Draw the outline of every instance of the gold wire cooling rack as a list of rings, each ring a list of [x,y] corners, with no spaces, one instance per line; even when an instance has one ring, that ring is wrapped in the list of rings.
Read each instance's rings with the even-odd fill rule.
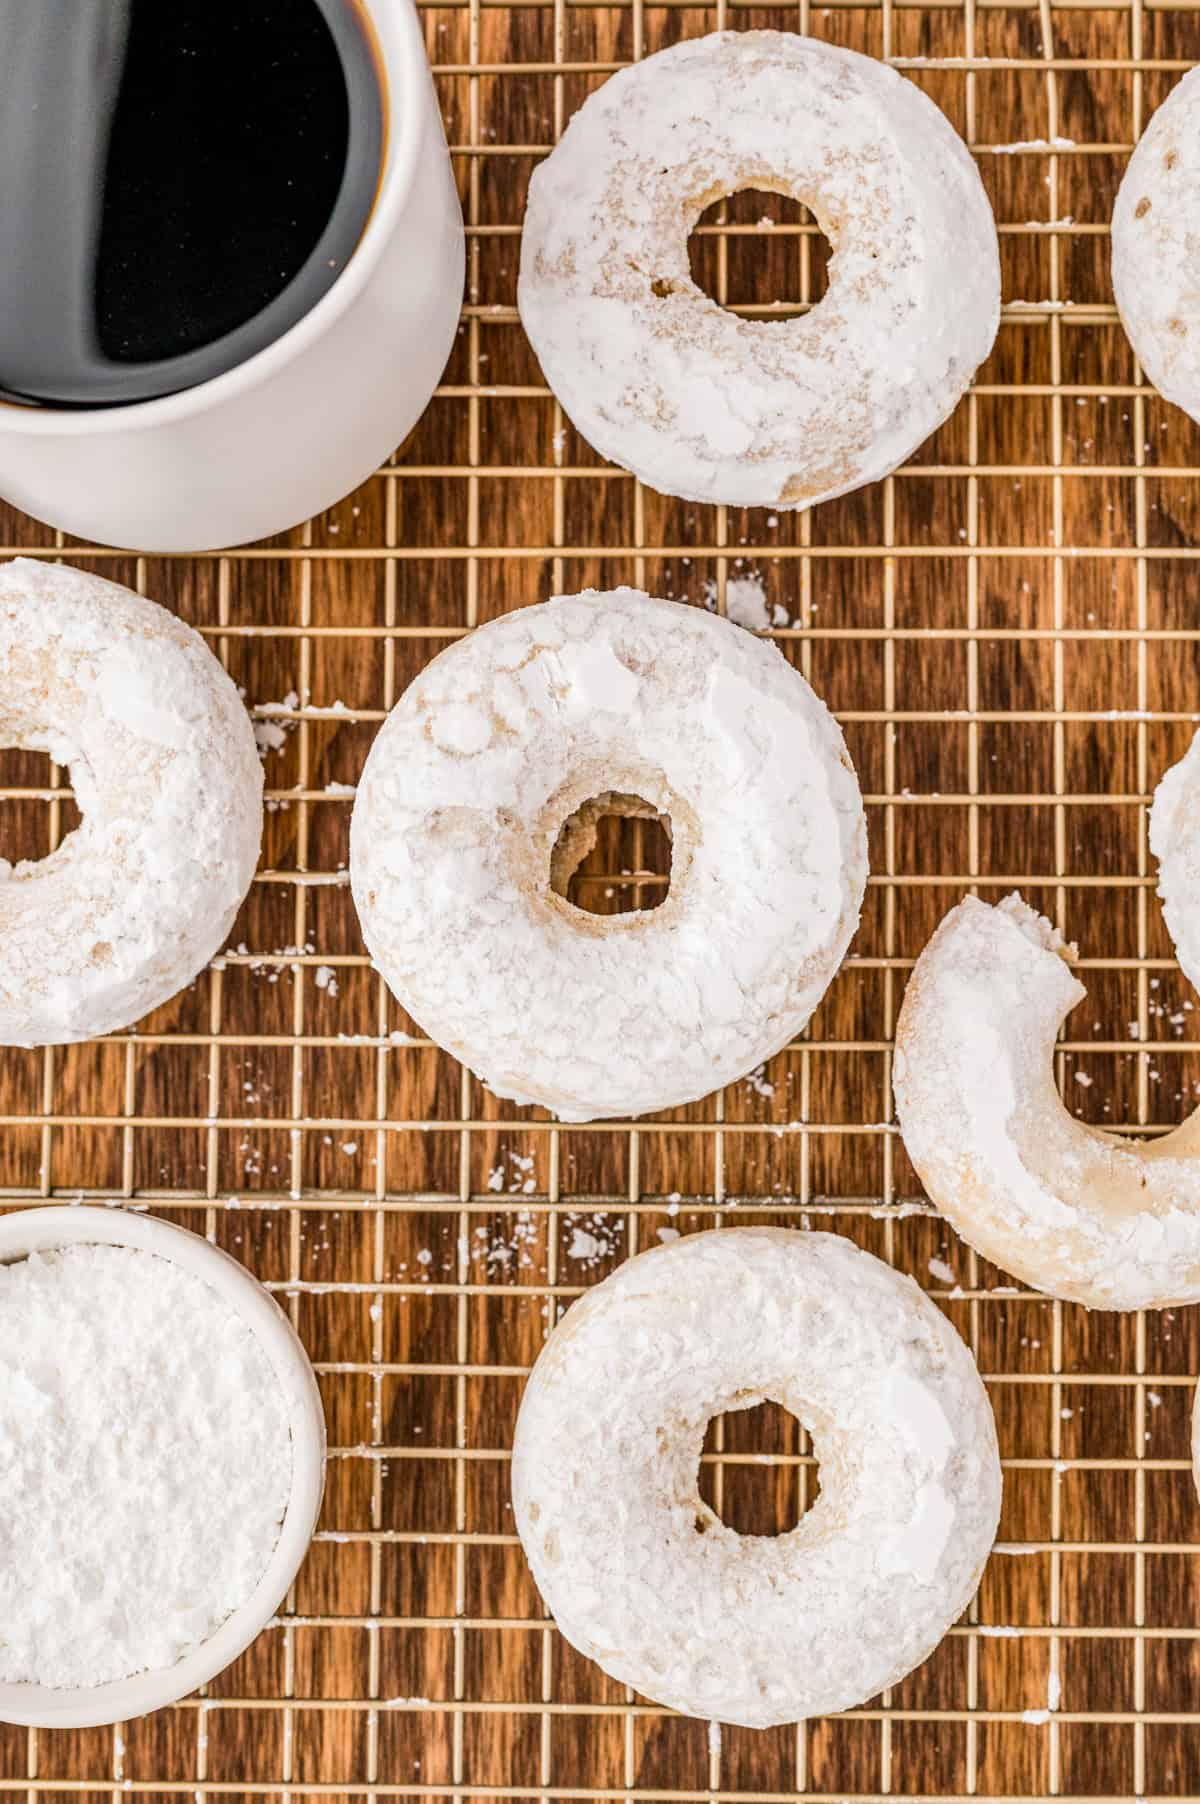
[[[302,529],[246,550],[186,559],[136,557],[69,542],[6,511],[3,548],[94,568],[157,598],[200,627],[246,693],[262,737],[270,800],[263,868],[225,955],[188,992],[131,1032],[83,1047],[6,1053],[0,1065],[0,1182],[7,1207],[81,1196],[152,1209],[215,1237],[285,1299],[320,1371],[333,1449],[318,1541],[277,1624],[203,1696],[113,1732],[0,1731],[0,1793],[35,1797],[536,1799],[779,1800],[786,1798],[1180,1797],[1200,1790],[1200,1642],[1193,1599],[1200,1521],[1188,1460],[1188,1419],[1200,1353],[1195,1310],[1117,1319],[1046,1301],[972,1256],[926,1207],[892,1124],[889,1039],[910,964],[944,910],[971,887],[990,897],[1017,885],[1078,944],[1089,997],[1069,1021],[1058,1064],[1070,1105],[1089,1119],[1147,1134],[1179,1121],[1200,1088],[1196,1018],[1155,902],[1144,805],[1200,713],[1193,488],[1200,471],[1198,430],[1143,383],[1112,306],[1106,232],[1121,167],[1150,113],[1200,50],[1199,9],[1129,0],[1103,6],[998,0],[785,6],[467,0],[422,9],[469,227],[468,293],[455,355],[429,412],[397,457],[356,495]],[[492,1098],[396,1008],[366,960],[344,879],[351,791],[378,723],[425,660],[475,623],[557,591],[624,581],[761,621],[841,717],[869,804],[873,877],[855,950],[802,1041],[718,1097],[639,1123],[569,1128]],[[505,1461],[523,1377],[557,1308],[664,1233],[733,1221],[821,1225],[847,1235],[918,1277],[967,1336],[988,1379],[1006,1466],[1002,1537],[968,1616],[904,1684],[843,1717],[766,1733],[713,1731],[628,1694],[570,1651],[547,1623],[514,1539]],[[624,61],[718,26],[797,28],[890,59],[941,104],[975,151],[999,221],[1006,305],[997,349],[952,420],[890,481],[802,516],[687,506],[655,496],[592,455],[548,394],[515,317],[515,281],[526,177],[584,96]],[[824,246],[811,219],[772,196],[749,196],[707,216],[695,239],[697,275],[728,305],[785,312],[820,295]],[[766,1408],[713,1425],[703,1471],[710,1496],[736,1527],[764,1533],[791,1523],[815,1491],[811,1456],[796,1423]],[[62,772],[12,752],[2,767],[5,853],[43,854],[75,819]],[[599,910],[660,898],[665,864],[650,823],[614,825],[577,885]]]

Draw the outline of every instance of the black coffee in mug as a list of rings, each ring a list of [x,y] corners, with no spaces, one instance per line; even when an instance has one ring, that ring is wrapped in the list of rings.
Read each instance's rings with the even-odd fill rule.
[[[345,268],[367,223],[379,183],[386,127],[382,75],[360,0],[0,0],[0,391],[12,399],[76,408],[128,403],[184,390],[229,370],[276,340],[313,308]]]

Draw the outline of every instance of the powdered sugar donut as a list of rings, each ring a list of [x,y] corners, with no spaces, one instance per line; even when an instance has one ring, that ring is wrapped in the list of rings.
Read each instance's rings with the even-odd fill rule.
[[[969,1244],[1014,1275],[1052,1295],[1098,1308],[1128,1310],[1200,1300],[1200,1111],[1164,1138],[1138,1143],[1084,1124],[1068,1113],[1054,1083],[1053,1054],[1057,1030],[1086,992],[1067,967],[1075,948],[1066,946],[1051,924],[1014,895],[994,907],[969,897],[949,913],[917,960],[897,1024],[894,1081],[899,1118],[907,1151],[931,1198]],[[1160,860],[1160,891],[1181,964],[1194,985],[1200,977],[1200,736],[1182,761],[1163,777],[1151,813],[1151,846]]]
[[[806,682],[770,644],[700,610],[622,589],[555,599],[488,623],[438,656],[407,690],[370,750],[353,810],[350,853],[352,888],[368,947],[394,993],[433,1038],[466,1063],[498,1094],[541,1103],[568,1120],[637,1114],[690,1100],[745,1073],[800,1032],[837,969],[856,925],[867,871],[861,794],[838,727]],[[598,812],[657,813],[672,835],[672,865],[668,898],[652,912],[597,917],[565,900],[567,881],[595,839]]]
[[[1180,966],[1192,986],[1200,990],[1200,733],[1195,734],[1185,756],[1165,772],[1155,792],[1149,820],[1149,846],[1159,865],[1158,892]]]
[[[991,1408],[971,1355],[954,1329],[912,1281],[836,1235],[751,1227],[704,1232],[639,1255],[574,1304],[551,1335],[530,1376],[515,1431],[512,1478],[516,1522],[539,1589],[567,1640],[613,1677],[660,1702],[701,1717],[761,1728],[849,1708],[895,1683],[931,1652],[975,1592],[997,1526],[1002,1480]],[[737,1535],[700,1499],[698,1460],[710,1418],[770,1399],[809,1427],[820,1469],[820,1496],[794,1529],[775,1537]]]
[[[263,778],[249,719],[233,684],[199,636],[164,609],[117,585],[77,570],[20,559],[0,567],[0,744],[42,751],[68,766],[83,822],[40,862],[0,863],[0,1043],[26,1045],[76,1042],[126,1026],[185,987],[220,947],[254,874],[261,834]]]
[[[723,32],[679,43],[617,73],[579,108],[555,150],[533,175],[524,227],[518,296],[522,321],[552,388],[577,427],[595,448],[662,492],[701,501],[800,509],[878,479],[895,469],[952,411],[993,343],[999,322],[1000,274],[994,219],[972,158],[942,112],[910,82],[874,59],[790,32]],[[687,244],[693,226],[711,203],[748,187],[782,193],[809,205],[834,248],[827,293],[808,315],[785,320],[740,319],[703,294],[691,278]]]
[[[1200,69],[1186,74],[1155,113],[1132,154],[1117,195],[1112,218],[1112,278],[1116,301],[1129,339],[1148,376],[1166,398],[1200,419],[1200,298],[1195,279],[1195,199],[1200,178]]]

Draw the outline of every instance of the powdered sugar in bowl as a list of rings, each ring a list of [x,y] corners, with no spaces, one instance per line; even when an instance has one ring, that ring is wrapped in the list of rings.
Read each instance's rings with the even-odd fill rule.
[[[319,1392],[304,1349],[272,1298],[242,1266],[195,1234],[140,1214],[97,1208],[35,1208],[0,1218],[0,1490],[7,1472],[10,1492],[0,1517],[0,1721],[46,1727],[83,1727],[120,1721],[172,1703],[213,1677],[239,1655],[269,1621],[290,1587],[315,1528],[323,1488],[325,1431]]]

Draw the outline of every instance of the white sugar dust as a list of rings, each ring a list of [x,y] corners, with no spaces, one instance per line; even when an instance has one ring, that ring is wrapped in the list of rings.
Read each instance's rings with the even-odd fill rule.
[[[275,1547],[291,1490],[292,1456],[286,1395],[252,1331],[214,1288],[173,1262],[134,1249],[79,1244],[0,1267],[0,1680],[56,1687],[89,1686],[170,1665],[201,1643],[253,1593]]]

